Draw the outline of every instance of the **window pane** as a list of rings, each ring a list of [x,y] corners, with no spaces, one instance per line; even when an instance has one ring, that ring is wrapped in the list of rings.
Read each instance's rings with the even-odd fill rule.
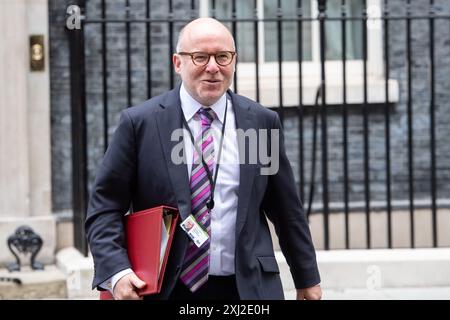
[[[283,61],[298,61],[298,36],[297,27],[298,25],[296,21],[289,21],[287,22],[282,22],[282,37]],[[264,24],[265,42],[265,61],[278,61],[278,46],[277,39],[278,35],[277,28],[277,22],[265,22]],[[297,6],[300,1],[303,14],[303,17],[311,17],[311,0],[283,0],[281,3],[283,17],[293,18],[297,16]],[[311,60],[312,56],[311,33],[311,21],[304,21],[302,25],[302,33],[303,39],[302,43],[303,47],[303,60],[306,61]],[[264,0],[264,18],[277,18],[277,0]]]
[[[359,20],[351,20],[346,22],[346,59],[362,59],[362,22]],[[326,50],[326,59],[331,60],[342,60],[342,34],[341,21],[327,21],[326,24],[327,41]],[[362,2],[359,0],[347,0],[345,6],[347,17],[358,17],[362,16]],[[341,17],[341,1],[327,1],[327,17]]]
[[[236,22],[236,36],[238,59],[241,62],[255,62],[255,53],[254,32],[253,22]],[[218,20],[223,19],[231,19],[232,13],[232,1],[228,0],[216,0],[216,17]],[[253,6],[253,1],[247,1],[236,1],[236,12],[237,18],[253,18],[254,7]],[[232,23],[225,23],[231,32],[232,30]],[[212,1],[210,0],[209,9],[212,14]]]
[[[252,22],[236,22],[236,31],[238,59],[242,62],[255,62],[255,57],[254,27]],[[282,31],[283,61],[298,61],[298,23],[294,21],[282,21]],[[326,59],[331,60],[342,60],[342,30],[340,21],[326,21]],[[350,20],[346,24],[346,42],[347,50],[346,55],[347,59],[362,59],[362,22]],[[277,22],[264,22],[264,36],[264,48],[263,48],[266,62],[278,61],[278,41]],[[297,18],[297,6],[301,5],[303,17],[311,18],[311,2],[316,0],[281,0],[282,15],[286,18]],[[306,21],[302,22],[303,61],[312,61],[312,41],[319,41],[319,39],[312,39],[312,22]],[[232,0],[215,0],[215,14],[217,19],[231,19],[232,13]],[[246,0],[236,0],[236,12],[237,18],[253,18],[254,12],[254,1]],[[358,17],[362,15],[362,2],[358,0],[347,0],[345,9],[348,17]],[[278,0],[264,0],[264,19],[273,19],[277,17]],[[341,0],[328,0],[327,5],[327,17],[339,17],[341,13]],[[211,15],[213,9],[212,0],[208,0]],[[227,27],[231,30],[232,22],[226,22]]]

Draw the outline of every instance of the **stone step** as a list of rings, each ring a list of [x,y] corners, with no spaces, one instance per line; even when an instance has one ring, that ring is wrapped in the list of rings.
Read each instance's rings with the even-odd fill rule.
[[[76,248],[71,247],[60,250],[57,254],[56,259],[58,267],[66,277],[68,292],[68,298],[71,299],[87,298],[98,299],[99,294],[96,290],[92,290],[91,288],[94,272],[94,266],[92,256],[84,257]]]
[[[321,286],[330,298],[335,297],[339,298],[341,290],[366,290],[371,297],[375,291],[379,295],[379,290],[409,288],[450,287],[450,264],[450,249],[442,248],[435,249],[399,249],[345,250],[317,251],[317,259],[322,279]],[[68,299],[98,299],[98,292],[90,290],[93,273],[92,257],[83,257],[75,248],[68,248],[60,251],[57,255],[58,268],[67,276]],[[281,251],[276,251],[275,255],[280,267],[280,274],[286,298],[295,299],[295,288],[289,267]]]
[[[317,251],[317,259],[322,280],[321,284],[322,288],[342,290],[348,288],[356,288],[374,290],[383,288],[428,287],[450,287],[450,248],[435,248],[433,249],[382,249],[360,250],[343,250]],[[286,260],[281,251],[276,251],[276,257],[280,267],[280,274],[285,291],[296,289],[295,288]]]
[[[68,297],[67,293],[66,278],[64,274],[54,265],[46,265],[44,270],[33,270],[29,267],[23,267],[20,272],[10,272],[6,269],[0,269],[0,277],[13,278],[11,277],[20,279],[21,284],[17,284],[13,282],[0,281],[0,299],[6,299],[10,300],[17,299],[64,299]]]

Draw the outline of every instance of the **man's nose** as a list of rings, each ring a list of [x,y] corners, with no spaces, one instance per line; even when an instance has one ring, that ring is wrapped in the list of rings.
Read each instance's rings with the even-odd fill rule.
[[[218,65],[216,61],[214,56],[212,55],[211,55],[207,65],[206,66],[206,71],[210,73],[216,73],[220,70]]]

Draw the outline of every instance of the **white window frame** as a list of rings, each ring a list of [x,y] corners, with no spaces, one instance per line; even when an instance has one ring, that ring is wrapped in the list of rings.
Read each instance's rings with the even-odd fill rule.
[[[368,20],[367,37],[368,41],[367,54],[367,65],[368,103],[385,103],[385,86],[383,52],[382,23],[381,19]],[[279,105],[278,70],[278,62],[264,62],[264,26],[261,22],[258,27],[259,35],[259,81],[260,101],[264,106],[275,107]],[[319,32],[319,21],[312,21],[312,61],[302,61],[303,105],[313,105],[317,89],[320,84],[320,77]],[[326,72],[326,98],[327,104],[336,105],[343,103],[343,87],[342,80],[343,65],[341,60],[327,60],[325,64]],[[360,104],[364,102],[363,89],[363,72],[364,65],[363,60],[346,60],[347,92],[347,104]],[[299,86],[298,62],[285,60],[282,64],[283,98],[283,107],[297,106],[299,102],[298,86]],[[256,100],[255,75],[255,63],[247,62],[239,62],[237,69],[237,89],[238,93]],[[381,0],[367,0],[368,18],[379,18],[381,14]],[[394,103],[399,101],[399,88],[397,80],[389,79],[389,102]],[[209,16],[209,0],[200,0],[199,12],[201,17]],[[260,19],[264,19],[263,0],[258,0],[258,14]],[[318,16],[318,6],[317,1],[311,1],[312,16]]]

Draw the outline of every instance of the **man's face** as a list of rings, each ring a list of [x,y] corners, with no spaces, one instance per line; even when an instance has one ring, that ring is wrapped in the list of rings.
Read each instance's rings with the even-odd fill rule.
[[[226,66],[219,65],[215,60],[214,56],[210,56],[208,64],[204,66],[200,66],[194,65],[190,56],[174,54],[173,59],[175,70],[180,75],[186,89],[193,98],[203,105],[208,106],[214,104],[225,92],[229,88],[231,84],[235,68],[235,56],[232,63]],[[221,29],[213,27],[209,29],[206,25],[204,28],[192,28],[185,31],[182,42],[181,51],[186,52],[203,52],[213,54],[222,51],[234,51],[233,41],[230,34]]]

